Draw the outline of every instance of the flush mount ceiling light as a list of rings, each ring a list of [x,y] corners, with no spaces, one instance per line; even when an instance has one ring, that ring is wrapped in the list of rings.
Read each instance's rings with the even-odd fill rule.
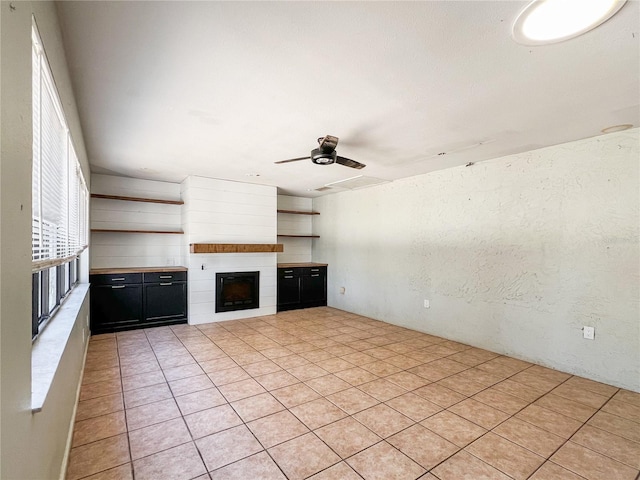
[[[585,33],[595,28],[610,18],[621,9],[627,0],[533,0],[517,17],[512,30],[512,35],[515,41],[524,45],[541,45],[561,42]]]

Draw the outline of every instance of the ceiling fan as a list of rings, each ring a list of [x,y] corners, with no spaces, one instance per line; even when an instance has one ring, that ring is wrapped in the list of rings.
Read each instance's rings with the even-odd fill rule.
[[[338,156],[335,150],[339,139],[335,136],[327,135],[326,136],[318,138],[319,147],[312,150],[310,156],[302,157],[275,162],[273,163],[279,164],[286,163],[308,159],[310,158],[313,163],[320,165],[327,165],[335,163],[345,166],[357,169],[363,169],[366,165],[361,163],[344,157]]]

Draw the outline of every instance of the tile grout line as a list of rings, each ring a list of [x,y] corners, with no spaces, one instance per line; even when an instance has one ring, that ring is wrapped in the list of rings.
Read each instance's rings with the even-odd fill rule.
[[[381,440],[378,442],[354,453],[348,457],[344,458],[339,455],[337,456],[342,459],[340,460],[346,462],[347,459],[352,457],[380,443],[384,442],[390,445],[402,454],[404,455],[405,454],[398,449],[392,444],[389,443],[386,438],[382,437],[381,436]],[[359,411],[352,414],[348,414],[346,411],[345,413],[349,416],[344,418],[352,418],[363,426],[363,427],[368,429],[369,428],[365,425],[357,418],[355,416],[356,413],[360,413],[360,411]],[[415,421],[414,422],[412,418],[413,424],[399,431],[394,433],[393,435],[400,433],[405,430],[412,427],[413,426],[420,423],[419,421]],[[417,389],[411,390],[407,390],[405,389],[404,388],[405,392],[392,398],[387,400],[388,401],[399,396],[404,395],[404,394],[413,392],[413,391]],[[378,403],[376,405],[385,405],[387,404],[383,401],[378,400],[377,398],[373,397],[374,398],[375,398]],[[472,368],[474,368],[483,363],[487,363],[485,362],[481,362],[481,363],[471,367],[469,367],[463,371],[466,371]],[[392,407],[392,406],[387,405],[388,407],[401,414],[401,415],[405,415],[401,412],[400,412]],[[363,391],[357,387],[359,387],[359,385],[352,385],[352,388],[355,388],[359,390],[359,391]],[[410,370],[406,368],[404,369],[403,369],[399,372],[395,372],[397,373],[404,372],[408,372],[408,370]],[[469,349],[473,347],[470,347],[466,349],[455,353],[448,356],[454,355],[461,352]],[[336,423],[341,420],[338,420],[330,423],[326,425],[329,425],[333,423]],[[298,378],[298,380],[300,380],[300,383],[305,384],[305,385],[307,384],[303,381]],[[426,362],[419,365],[424,365],[432,362]],[[316,435],[316,438],[318,438],[316,433],[312,430],[311,432],[315,434],[313,435]],[[378,359],[375,361],[384,361],[384,359]],[[328,444],[327,446],[333,451],[337,454]],[[317,365],[317,363],[315,362],[310,362],[314,365]],[[383,379],[387,377],[385,377],[378,377],[378,379]],[[451,457],[448,457],[443,460],[443,461],[447,461],[446,460]],[[485,390],[489,388],[493,385],[489,385]],[[323,440],[319,438],[319,440],[326,444]],[[481,435],[483,436],[491,430],[488,430],[485,434]],[[517,372],[512,375],[515,375],[520,372]],[[310,402],[306,402],[302,404],[300,405],[302,405]],[[458,451],[462,450],[465,447],[461,448]],[[361,410],[364,411],[368,409],[368,408]],[[338,356],[337,358],[341,358],[343,357]],[[427,472],[431,469],[426,469],[427,471]],[[363,392],[363,393],[368,394],[367,392]],[[331,374],[333,373],[329,372],[327,373]],[[456,374],[453,374],[449,376],[452,376]],[[440,411],[443,411],[447,409],[444,409]],[[443,357],[441,358],[447,358],[445,357],[447,356]],[[460,372],[456,372],[458,373],[461,373],[462,371]],[[413,368],[414,367],[410,367],[408,368]],[[374,408],[372,407],[374,406],[370,407],[369,408]],[[441,438],[443,438],[439,436],[440,435],[437,435]],[[441,342],[439,343],[443,343],[445,342]],[[443,378],[447,378],[449,377],[445,377]],[[433,382],[431,383],[435,383],[437,382]],[[288,411],[289,411],[288,407],[287,410]],[[434,432],[436,435],[438,434]],[[293,438],[297,438],[299,437],[295,437]],[[525,368],[523,371],[526,370]],[[325,424],[323,427],[326,426]],[[434,467],[431,468],[435,468],[435,465]],[[396,353],[395,350],[394,353]],[[411,372],[409,372],[409,373],[413,373]],[[484,390],[480,390],[483,391],[485,391]],[[435,361],[437,360],[432,360]],[[371,362],[374,363],[376,362]],[[472,397],[467,397],[470,398]],[[522,407],[525,408],[527,407]],[[447,439],[442,439],[445,440]],[[329,468],[331,467],[326,467]]]
[[[493,427],[469,443],[464,447],[459,448],[455,453],[445,458],[437,464],[426,471],[429,473],[439,465],[447,461],[447,460],[461,451],[465,451],[466,447],[470,445],[485,436],[489,433],[491,433],[499,426],[515,416],[515,415],[534,403],[541,398],[553,392],[556,388],[565,383],[569,380],[575,376],[571,374],[571,376],[567,378],[554,387],[550,390],[543,394],[542,394],[534,400],[530,402],[525,406],[519,409],[519,410],[512,414],[502,411],[504,413],[510,415],[510,416]],[[493,433],[499,436],[505,440],[526,449],[532,453],[539,456],[545,460],[529,475],[531,476],[544,465],[547,461],[551,461],[551,457],[563,446],[572,439],[578,431],[594,416],[613,398],[620,389],[617,389],[615,393],[611,395],[607,401],[600,407],[586,420],[582,423],[581,427],[568,438],[556,449],[552,452],[549,456],[545,457],[536,452],[534,452],[528,448],[511,441],[510,439],[503,437],[499,434]],[[449,411],[450,407],[458,404],[463,402],[468,399],[472,399],[478,394],[489,389],[495,385],[507,379],[511,379],[512,377],[533,367],[537,364],[533,364],[528,367],[505,378],[500,381],[488,386],[484,389],[477,392],[471,396],[469,396],[465,399],[453,404],[446,408],[441,411]],[[448,378],[463,372],[471,369],[488,362],[492,360],[492,359],[476,365],[460,372],[458,372],[442,378],[432,383],[436,383],[444,379],[444,378]],[[476,458],[484,463],[486,463],[483,459],[478,457],[471,452],[466,452],[470,454]],[[509,475],[497,467],[490,464],[486,464],[500,471],[506,475]],[[520,419],[523,421],[538,428],[542,428],[523,419]],[[483,426],[476,423],[471,420],[465,419],[466,420],[477,425],[482,428],[484,428]],[[617,461],[607,455],[598,452],[593,451],[609,458],[615,461]],[[407,429],[413,426],[409,426],[397,433],[396,434]],[[566,416],[562,414],[553,410],[550,410],[555,413]],[[392,443],[391,445],[399,451],[403,453],[400,449],[396,448]],[[437,432],[433,432],[441,438],[443,438]],[[456,354],[452,354],[442,358],[446,358]],[[537,377],[544,378],[539,376],[534,373],[531,373]],[[520,383],[516,379],[516,383]],[[480,401],[479,402],[484,404],[484,402]],[[450,412],[456,415],[455,412]],[[445,437],[444,441],[445,440],[449,441]],[[430,361],[425,364],[431,363]],[[571,416],[566,418],[572,418]],[[422,422],[416,422],[419,424]],[[493,358],[498,358],[497,356]],[[510,356],[506,358],[511,358]],[[403,371],[408,371],[407,369]],[[525,386],[529,385],[523,384]],[[581,402],[576,402],[583,404]],[[495,408],[494,406],[490,408]],[[544,406],[540,408],[545,408]],[[500,411],[502,410],[496,409]],[[548,430],[542,429],[546,431]],[[577,473],[578,472],[572,472]]]
[[[340,457],[340,461],[328,466],[324,469],[317,472],[314,472],[311,476],[315,475],[336,465],[342,462],[346,462],[347,459],[361,452],[366,450],[372,446],[374,446],[372,445],[357,452],[356,452],[348,457],[344,458],[335,451],[331,446],[326,444],[322,439],[317,436],[316,432],[305,425],[305,426],[309,431],[297,436],[290,438],[272,446],[269,448],[272,448],[278,445],[280,445],[296,438],[298,438],[309,433],[313,434],[317,439],[329,448],[332,452],[336,454],[339,459]],[[282,470],[278,464],[273,458],[268,450],[257,438],[251,429],[247,426],[247,429],[253,434],[256,439],[264,448],[264,450],[274,462],[278,467],[282,471]],[[338,422],[339,421],[344,419],[345,418],[353,418],[353,415],[351,415],[346,412],[344,413],[348,415],[342,419],[337,420],[333,422],[331,422],[318,428],[324,427]],[[296,377],[298,381],[297,383],[292,385],[300,384],[308,386],[304,381]],[[289,412],[292,415],[296,418],[297,418],[294,413],[290,411],[290,407],[287,407],[283,405],[285,407],[285,411]],[[316,400],[318,399],[314,399],[297,405],[295,406],[303,405],[311,402]],[[312,350],[312,351],[321,350],[323,349],[319,346],[316,350]],[[377,442],[373,445],[375,445],[385,440],[381,438],[380,442]],[[314,362],[309,362],[309,364],[316,365],[318,365]],[[317,393],[321,395],[321,398],[326,398],[326,397],[318,392]],[[355,473],[362,478],[360,474],[354,470]],[[255,377],[254,377],[250,374],[251,378],[255,380]],[[233,408],[233,406],[229,401],[229,405]],[[271,392],[271,391],[267,391],[272,397]],[[246,424],[242,418],[241,419],[245,425],[246,427]],[[288,478],[286,474],[283,471],[282,473]],[[357,388],[357,387],[352,385],[352,388]],[[287,371],[286,369],[282,369],[283,371]],[[327,372],[328,374],[332,374],[331,372]],[[382,402],[377,403],[381,405]],[[304,364],[300,366],[303,366],[307,364]],[[239,368],[242,368],[241,364]],[[245,397],[247,398],[251,398],[251,396],[249,397]],[[358,421],[358,420],[354,418],[354,420]],[[242,459],[238,460],[236,461],[241,461]],[[259,417],[262,418],[266,418],[264,417]],[[310,387],[308,388],[312,388],[314,387]],[[254,395],[252,396],[256,396],[258,395]],[[238,414],[238,412],[235,413]],[[367,428],[366,425],[365,428]],[[285,388],[287,387],[282,387]],[[220,467],[223,468],[225,467]]]
[[[345,343],[339,341],[335,344],[325,344],[325,346],[318,346],[317,344],[311,343],[310,344],[309,339],[312,343],[315,340],[308,337],[310,336],[305,336],[307,340],[305,340],[299,337],[297,338],[301,341],[287,344],[280,344],[277,339],[276,341],[267,335],[263,334],[257,329],[250,326],[246,326],[245,328],[237,329],[233,330],[240,331],[244,331],[246,329],[252,330],[255,335],[260,335],[265,337],[279,345],[279,347],[272,347],[275,348],[287,348],[286,345],[290,345],[294,343],[298,343],[302,342],[307,343],[315,347],[312,351],[324,351],[332,355],[325,360],[329,360],[336,358],[341,360],[343,356],[350,355],[348,354],[341,355],[328,352],[327,350],[334,347],[345,346],[349,346],[348,344],[362,341],[366,341],[367,338],[373,338],[378,336],[387,337],[398,334],[392,332],[390,333],[385,333],[379,332],[373,337],[364,337],[366,338],[352,337],[357,339],[351,342]],[[526,371],[538,365],[533,364],[529,364],[529,366],[523,369],[513,373],[507,377],[503,377],[498,381],[491,384],[487,386],[481,390],[472,394],[473,395],[462,394],[465,398],[448,406],[444,408],[440,405],[436,404],[441,410],[425,418],[428,418],[441,412],[445,411],[449,411],[449,408],[471,398],[489,407],[495,408],[488,405],[480,400],[476,400],[474,397],[480,393],[487,390],[504,381],[510,379],[514,376]],[[498,408],[497,410],[510,416],[490,429],[482,435],[474,440],[475,442],[479,438],[481,438],[486,435],[489,431],[493,431],[496,427],[500,425],[516,415],[516,414],[534,403],[541,398],[553,392],[557,388],[561,385],[565,383],[575,376],[571,374],[570,376],[549,390],[544,393],[540,395],[535,399],[531,401],[525,400],[519,397],[515,396],[515,398],[520,398],[520,400],[527,401],[528,403],[527,405],[521,408],[516,412],[512,414],[511,413],[502,411]],[[505,358],[513,358],[502,355],[497,355],[497,356],[474,365],[469,365],[458,362],[456,362],[466,366],[467,368],[458,372],[448,375],[435,381],[431,381],[430,379],[426,378],[424,379],[431,382],[424,386],[435,384],[440,385],[437,383],[446,378],[448,378],[477,367],[482,364],[487,363],[496,358],[504,357]],[[420,364],[414,367],[405,368],[400,366],[401,370],[395,373],[401,373],[405,372],[413,374],[413,372],[409,372],[410,369],[419,366],[423,365],[427,365],[438,360],[444,359],[448,359],[448,358],[457,354],[462,353],[467,350],[469,350],[474,347],[469,347],[443,356],[436,359],[431,360],[427,362],[420,363]],[[405,415],[395,408],[390,405],[387,405],[386,402],[398,397],[404,395],[408,393],[412,393],[421,388],[423,386],[409,390],[401,386],[394,383],[394,384],[403,389],[403,393],[402,393],[384,401],[380,401],[377,397],[372,397],[377,401],[376,405],[385,405],[390,408],[394,411],[403,415]],[[259,353],[266,349],[259,346],[255,346],[254,347],[255,343],[247,343],[242,339],[252,335],[248,334],[241,336],[237,335],[234,331],[232,331],[225,329],[228,333],[240,341],[246,344],[250,348],[256,352]],[[383,348],[387,345],[395,343],[402,343],[410,340],[405,336],[405,338],[395,336],[393,340],[388,343],[380,344],[371,344],[373,347],[369,349],[359,350],[355,350],[358,352],[363,352],[363,354],[365,350],[371,350],[379,348]],[[189,345],[185,344],[185,343],[181,337],[171,330],[173,334],[180,342],[181,346],[185,348],[198,367],[202,369],[199,361],[195,358],[193,352],[189,349]],[[605,405],[609,403],[614,396],[621,390],[617,389],[615,393],[611,394],[606,402],[602,405],[593,413],[591,415],[588,419],[583,422],[579,420],[582,424],[578,430],[586,425],[589,420],[599,412],[600,412]],[[227,357],[233,358],[211,338],[197,326],[195,327],[202,336],[203,336],[217,348],[219,348],[225,355]],[[239,418],[242,423],[252,434],[258,443],[262,444],[257,438],[251,429],[247,425],[245,421],[238,414],[234,407],[222,393],[224,399],[228,401],[227,403],[232,409]],[[395,350],[389,350],[395,354],[389,357],[381,358],[375,357],[376,359],[373,363],[380,361],[384,362],[386,358],[390,358],[401,355],[404,355],[410,352],[411,350],[403,352],[399,352]],[[122,373],[122,366],[120,360],[119,349],[118,352],[118,356],[120,375],[120,379],[123,398],[124,396],[124,389]],[[160,366],[162,372],[168,387],[172,395],[172,399],[177,402],[177,398],[174,392],[171,388],[164,372],[164,367]],[[573,433],[569,439],[566,439],[563,444],[547,457],[542,457],[547,461],[564,445],[574,436],[576,432]],[[434,345],[438,345],[449,341],[445,339],[443,341],[434,343],[433,344],[413,349],[415,351],[419,351]],[[159,363],[156,351],[153,346],[149,340],[149,338],[146,334],[147,332],[145,331],[145,337],[151,349],[154,354],[154,356]],[[393,436],[417,424],[421,424],[421,421],[416,421],[411,418],[412,424],[408,427],[399,431],[394,433]],[[317,319],[312,321],[312,325],[316,324],[320,326],[326,322],[326,317],[322,319]],[[313,387],[310,387],[306,382],[314,379],[315,377],[303,381],[299,378],[295,377],[299,381],[295,384],[301,384],[313,389]],[[324,361],[324,359],[313,361],[309,361],[307,365],[311,365],[316,366],[321,368],[318,362]],[[374,444],[360,451],[355,453],[348,458],[361,452],[366,450],[371,447],[380,443],[384,441],[388,443],[384,437],[381,441]],[[348,416],[344,418],[352,418],[362,424],[365,428],[369,428],[361,422],[361,421],[354,417],[355,413],[353,414],[349,414],[346,412]],[[348,388],[354,388],[361,392],[366,393],[364,394],[370,395],[366,392],[365,392],[359,388],[362,384],[357,385],[349,384],[352,386]],[[388,374],[383,377],[377,374],[373,374],[378,378],[371,381],[376,381],[380,379],[384,379],[394,374]],[[245,366],[237,364],[239,368],[246,372],[245,367],[252,364],[258,362],[251,362],[244,365]],[[541,379],[546,379],[543,375],[539,376],[534,372],[528,372],[532,375]],[[325,340],[330,340],[334,337],[342,335],[332,335],[328,336],[323,336]],[[340,370],[335,372],[327,371],[327,375],[321,375],[326,376],[330,375],[337,376],[334,374],[342,370]],[[265,451],[274,462],[280,469],[280,467],[270,455],[267,449],[263,447]],[[247,372],[251,380],[257,381],[255,376]],[[285,410],[291,414],[295,417],[293,413],[290,408],[285,406]],[[287,372],[291,374],[288,370],[278,365],[280,369],[279,371]],[[384,328],[382,327],[370,327],[372,328],[362,329],[363,330],[374,330],[378,328]],[[300,319],[297,323],[309,322],[309,320]],[[515,380],[517,384],[527,387],[531,388],[526,384],[522,384],[516,380]],[[326,399],[327,395],[324,395],[319,392],[320,398]],[[554,410],[550,410],[555,413],[563,416],[565,415]],[[312,401],[316,401],[315,400],[310,400],[302,403],[299,405],[303,405]],[[309,429],[310,433],[312,433],[318,438],[314,430]],[[119,348],[119,343],[117,340],[118,337],[116,335],[116,347]],[[316,338],[316,343],[320,343],[323,341],[319,338]],[[269,361],[273,362],[274,359],[268,357],[264,357]],[[178,407],[181,417],[184,422],[184,416]],[[462,450],[467,447],[459,447],[456,453]],[[279,328],[275,325],[271,325],[270,323],[270,327],[265,328]],[[264,390],[272,396],[274,396],[270,393],[274,390]],[[190,429],[188,429],[193,442],[195,442],[191,433]],[[198,452],[201,458],[204,464],[204,460],[201,455],[198,448]],[[340,455],[337,457],[341,458],[341,462],[346,460],[346,458],[343,459]],[[128,424],[126,424],[127,432],[127,436],[129,432]],[[213,387],[217,388],[217,386],[213,381],[212,383]],[[331,422],[326,425],[329,425],[336,422],[340,420],[335,420],[337,421]],[[293,350],[291,355],[298,355]],[[323,328],[317,328],[318,332],[323,330]],[[500,392],[507,395],[511,395],[510,393]],[[250,398],[256,395],[252,395],[244,398]],[[125,409],[125,424],[126,422],[126,407]],[[432,432],[441,438],[437,432]],[[601,454],[608,457],[615,461],[615,460],[607,455]],[[280,443],[283,443],[293,439],[289,439]],[[330,468],[336,464],[334,464],[325,468]],[[274,372],[270,372],[264,375],[267,375],[270,373],[276,373]],[[420,398],[423,398],[428,401],[430,401],[425,398],[420,396]],[[538,428],[542,428],[540,426],[534,425]],[[292,329],[289,329],[284,332],[288,332]],[[395,365],[388,362],[384,363],[389,363],[389,365]],[[316,330],[311,330],[313,334]],[[354,328],[352,327],[342,327],[345,328]],[[448,360],[455,361],[457,360],[452,359]],[[457,415],[453,412],[449,412],[455,415]],[[204,374],[208,376],[208,375],[205,371]],[[326,446],[333,451],[328,445]],[[529,423],[525,419],[524,422]],[[318,439],[323,443],[322,439]],[[525,447],[528,451],[532,451]],[[131,462],[133,466],[133,458]],[[448,459],[444,459],[441,463]],[[490,374],[492,372],[485,372]],[[509,442],[511,440],[505,439]],[[363,384],[369,383],[368,381]],[[430,469],[431,471],[435,466]],[[299,353],[305,353],[304,351]],[[396,364],[395,367],[399,367]],[[567,418],[573,418],[572,416]],[[301,435],[305,435],[307,432]],[[298,436],[292,438],[298,438]],[[273,357],[276,358],[281,358],[279,357]],[[237,383],[235,382],[229,382],[232,383]],[[542,408],[547,408],[545,407],[539,407]],[[367,410],[366,408],[362,411]],[[416,333],[421,333],[420,331]],[[183,338],[188,338],[187,336]],[[187,376],[183,378],[188,378]],[[592,390],[584,389],[590,391]],[[263,416],[259,418],[264,418]],[[240,459],[236,461],[243,460]],[[309,330],[308,328],[305,330]],[[258,377],[261,375],[257,375]],[[470,442],[470,444],[474,442]],[[450,458],[450,456],[446,458]],[[346,362],[350,363],[349,361]],[[130,444],[129,449],[130,451]],[[130,455],[131,457],[131,450]],[[357,365],[354,366],[357,367]],[[219,468],[225,468],[224,467]]]
[[[243,424],[247,429],[251,433],[258,443],[262,446],[264,450],[263,450],[269,457],[281,472],[285,478],[289,478],[278,463],[275,460],[269,451],[269,449],[262,444],[253,431],[249,427],[239,413],[229,401],[227,400],[229,405],[240,419],[243,423]],[[297,436],[290,438],[272,446],[268,448],[271,448],[280,445],[289,441],[307,434],[308,433],[312,433],[314,434],[313,430],[309,429],[305,424],[305,426],[309,431]],[[282,404],[285,409],[286,410],[282,410],[288,412],[296,418],[297,418],[294,413],[290,411],[290,409],[276,399],[276,401],[277,401]],[[249,457],[244,457],[244,458],[236,460],[236,461],[224,466],[219,468],[224,468],[229,465],[239,462]],[[267,393],[273,397],[273,396],[270,391],[269,391],[265,389],[266,393]],[[253,396],[249,396],[238,400],[243,400],[247,398],[251,398]],[[255,377],[250,374],[251,378],[255,380]],[[336,464],[334,464],[326,468],[330,468]],[[240,365],[238,366],[244,370],[244,368]],[[301,381],[297,382],[303,384],[305,384]],[[267,417],[266,416],[264,417],[260,417],[257,419],[263,418]],[[343,461],[341,457],[339,455],[337,456],[341,458],[341,461]],[[255,394],[257,395],[252,395],[254,396],[261,395],[259,394]],[[315,472],[313,475],[320,472]],[[284,368],[283,371],[287,371]],[[224,396],[222,392],[220,393]],[[301,423],[304,425],[303,421]],[[215,344],[215,341],[212,342]],[[328,445],[326,446],[330,448]],[[318,440],[322,441],[321,439]],[[218,348],[220,348],[219,345]],[[305,402],[308,403],[310,402]],[[341,462],[336,462],[339,463]]]
[[[481,438],[498,426],[503,423],[507,421],[510,418],[514,416],[520,411],[532,404],[539,399],[543,397],[551,392],[558,386],[562,384],[572,377],[574,376],[572,374],[572,376],[566,379],[551,390],[550,390],[546,393],[540,395],[539,397],[532,401],[527,405],[516,412],[512,414],[510,414],[507,412],[502,412],[510,415],[510,417],[509,417],[491,429],[488,429],[487,432],[486,432],[479,437],[474,440],[475,441],[480,438]],[[479,365],[481,365],[490,361],[494,359],[491,359],[480,363],[473,366],[468,366],[468,368],[459,372],[454,373],[446,377],[444,377],[436,381],[432,381],[431,383],[436,383],[445,378],[448,378],[464,371],[467,371],[477,367]],[[488,386],[484,389],[477,392],[471,396],[468,396],[466,399],[462,400],[461,401],[451,405],[448,407],[440,411],[448,411],[448,408],[464,401],[470,398],[471,398],[481,392],[489,389],[496,384],[501,382],[497,382]],[[514,376],[531,368],[536,365],[529,365],[529,366],[519,371],[514,373],[508,377],[502,379],[501,381],[503,381],[507,379],[509,379]],[[450,356],[452,356],[470,349],[470,348],[474,348],[473,347],[469,347],[469,348],[450,354],[440,358],[447,358]],[[416,424],[417,424],[421,423],[419,422],[414,421],[414,424],[393,434],[395,435],[411,427]],[[361,423],[358,419],[354,417],[355,413],[353,415],[347,414],[350,417],[357,421],[366,428],[368,428],[367,426]],[[346,458],[352,458],[350,457],[354,455],[355,455],[372,447],[373,445],[370,446],[360,451],[355,453],[349,457]],[[436,359],[429,362],[423,363],[417,366],[424,365],[434,362],[440,359]],[[413,390],[408,390],[404,393],[399,395],[398,396],[404,395],[404,394],[413,392],[415,389]],[[376,397],[376,399],[378,402],[377,406],[378,405],[382,404],[386,405],[386,403],[382,401],[379,401]],[[357,388],[358,390],[363,391],[358,388],[361,385],[352,385],[353,388]],[[409,368],[404,368],[406,369],[401,370],[401,372],[407,372],[408,373]],[[297,383],[301,383],[306,385],[306,383],[298,378],[299,382]],[[402,412],[397,411],[397,410],[390,406],[388,406],[399,413],[403,415]],[[377,442],[375,445],[382,442],[387,440],[384,438],[382,438],[381,442]],[[439,463],[441,463],[445,461],[451,457],[448,457]],[[463,450],[467,447],[463,447],[458,450],[458,451]],[[384,361],[384,359],[378,359],[375,361]],[[317,365],[317,363],[315,362],[309,362],[315,365]],[[383,379],[387,377],[385,377],[378,377],[378,379]],[[547,460],[551,457],[550,456],[546,458],[544,456],[545,460]],[[323,350],[321,346],[317,349]],[[333,374],[332,372],[328,372],[328,374]],[[302,405],[310,402],[304,402]],[[342,461],[346,461],[346,459],[345,457]],[[493,358],[498,358],[502,355],[497,356],[499,357],[495,357]],[[255,377],[251,376],[251,378],[255,379]],[[402,453],[402,452],[392,445],[395,448]],[[381,345],[382,348],[384,348],[384,345]],[[535,373],[532,374],[538,377],[538,375],[535,375]],[[533,452],[531,452],[537,455],[540,455]],[[289,411],[289,409],[287,406],[287,411]],[[529,386],[525,384],[524,384],[524,386]],[[393,400],[393,398],[397,398],[397,396],[396,397],[392,397]],[[485,428],[480,425],[479,426],[483,428]],[[361,411],[368,410],[366,409],[365,409]],[[392,399],[390,399],[386,400],[388,401]],[[480,401],[480,403],[485,403]],[[437,435],[437,434],[435,431],[434,433]],[[505,439],[508,441],[511,441],[507,439]],[[441,343],[445,343],[443,342],[438,342]],[[337,421],[336,422],[332,422],[332,423],[336,423]],[[341,458],[343,458],[339,456],[340,455],[337,455]],[[342,357],[338,357],[336,358],[340,358]],[[512,357],[508,357],[506,358],[510,358]],[[372,362],[370,363],[374,363],[376,362]],[[396,373],[400,373],[400,372],[396,372]],[[515,381],[518,383],[521,383],[519,382]],[[374,407],[370,407],[368,408],[372,408]],[[586,422],[582,424],[584,425]],[[312,433],[316,433],[314,432],[312,431]],[[293,438],[297,438],[299,437],[295,437]],[[289,439],[286,441],[290,440],[292,439]],[[260,350],[255,349],[258,351]],[[241,364],[240,367],[242,368]],[[409,372],[410,374],[411,373],[413,372]],[[233,407],[230,403],[229,404]],[[567,439],[565,442],[565,444],[567,440],[568,441]],[[482,459],[478,459],[481,460],[482,462]],[[434,467],[431,468],[435,468],[435,465]],[[285,371],[287,370],[285,369],[284,369]],[[527,449],[527,450],[531,451],[528,449]],[[414,367],[409,367],[412,368]],[[544,377],[539,377],[542,378]],[[363,392],[366,393],[368,392]],[[462,394],[465,395],[467,394]],[[249,398],[251,397],[246,397]],[[360,412],[355,412],[358,413]],[[557,413],[559,412],[554,412]],[[280,442],[283,443],[285,442]]]
[[[117,335],[115,335],[116,343],[116,352],[118,356],[118,360],[122,393],[123,408],[125,420],[125,426],[127,439],[127,443],[129,454],[130,463],[129,467],[131,474],[132,479],[134,479],[135,475],[133,467],[133,458],[131,448],[131,441],[129,433],[127,410],[125,401],[125,397],[124,382],[122,373],[122,363],[120,357],[120,343]]]
[[[571,440],[571,438],[587,424],[589,420],[595,416],[602,408],[605,405],[616,395],[619,390],[618,388],[615,393],[611,395],[607,401],[602,405],[586,420],[582,424],[576,431],[572,434],[558,447],[548,456],[546,461],[548,461],[563,468],[567,467],[554,463],[551,459],[557,452]],[[548,393],[550,393],[561,385],[566,384],[567,380],[568,381],[575,376],[573,375],[562,382],[552,390]],[[530,476],[534,475],[546,462],[542,463]],[[577,475],[582,477],[579,473],[575,471],[566,469]]]
[[[224,395],[221,391],[220,393],[227,402],[229,406],[234,412],[238,417],[242,423],[243,426],[250,432],[253,437],[263,448],[263,450],[269,457],[286,478],[288,478],[286,474],[282,470],[279,464],[272,457],[270,453],[267,449],[259,440],[255,435],[254,433],[248,426],[244,420],[236,410],[229,400]],[[241,458],[230,463],[222,466],[211,471],[209,471],[200,451],[200,450],[195,442],[195,439],[193,439],[193,435],[187,424],[187,429],[188,429],[192,437],[194,444],[207,471],[207,475],[209,475],[213,472],[220,469],[239,462],[248,458],[255,455],[256,455],[262,452],[259,452],[255,453],[246,457]],[[223,431],[229,430],[236,427],[241,425],[235,425],[237,426],[227,428],[214,433],[215,434],[219,433]],[[210,340],[217,348],[221,348],[217,345],[216,345],[214,341]],[[200,362],[196,359],[194,357],[194,359],[199,366],[200,366]],[[218,389],[214,382],[211,383],[214,385],[214,388]],[[196,326],[197,330],[201,332],[201,330]],[[185,346],[185,347],[188,351],[188,347]],[[182,417],[184,420],[184,415],[182,415]],[[181,339],[180,341],[185,345],[184,344]],[[175,401],[175,397],[174,395],[174,399]],[[245,398],[249,398],[251,397],[247,397]],[[218,407],[214,407],[212,408],[216,408]],[[181,413],[182,414],[182,411],[180,411]],[[241,400],[243,399],[238,399]],[[186,425],[186,420],[185,423]],[[241,368],[240,366],[238,365]]]
[[[176,404],[182,420],[191,438],[191,442],[192,442],[200,459],[208,477],[211,478],[209,474],[210,473],[201,451],[197,444],[192,432],[187,423],[184,415],[179,405],[175,394],[168,380],[167,379],[167,384],[170,391],[172,395],[172,398]],[[184,343],[180,337],[170,328],[173,334],[177,337],[179,341],[182,345],[187,351],[196,364],[201,368],[199,363],[188,348]],[[164,376],[164,370],[162,366],[158,360],[158,362]]]

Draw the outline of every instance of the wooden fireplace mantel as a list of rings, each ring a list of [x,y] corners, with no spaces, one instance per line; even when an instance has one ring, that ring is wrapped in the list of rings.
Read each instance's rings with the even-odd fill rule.
[[[190,245],[190,252],[193,253],[270,253],[284,252],[283,244],[234,244],[204,243],[194,243]]]

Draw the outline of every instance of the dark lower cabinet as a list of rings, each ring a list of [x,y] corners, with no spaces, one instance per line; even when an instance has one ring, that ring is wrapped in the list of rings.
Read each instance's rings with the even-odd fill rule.
[[[96,285],[91,287],[91,330],[95,333],[101,333],[109,331],[127,330],[142,322],[143,316],[143,285],[129,285]]]
[[[109,274],[90,274],[91,290],[91,307],[90,322],[92,334],[105,333],[164,325],[187,323],[187,272],[145,272],[143,273]]]
[[[299,269],[287,268],[289,269],[278,269],[277,292],[277,306],[279,311],[289,309],[286,307],[297,308],[297,306],[300,302],[300,291],[301,293],[300,280]]]
[[[186,319],[187,311],[186,299],[187,295],[186,288],[186,282],[166,282],[168,283],[144,284],[144,317],[146,321],[162,321],[180,319]]]
[[[326,305],[327,298],[326,285],[326,271],[323,273],[311,273],[301,276],[301,302],[308,304],[315,304],[312,306]],[[317,303],[320,305],[315,305]]]
[[[277,289],[278,293],[277,304],[277,311],[283,311],[297,309],[314,307],[327,305],[327,266],[303,267],[278,267],[278,282]]]

